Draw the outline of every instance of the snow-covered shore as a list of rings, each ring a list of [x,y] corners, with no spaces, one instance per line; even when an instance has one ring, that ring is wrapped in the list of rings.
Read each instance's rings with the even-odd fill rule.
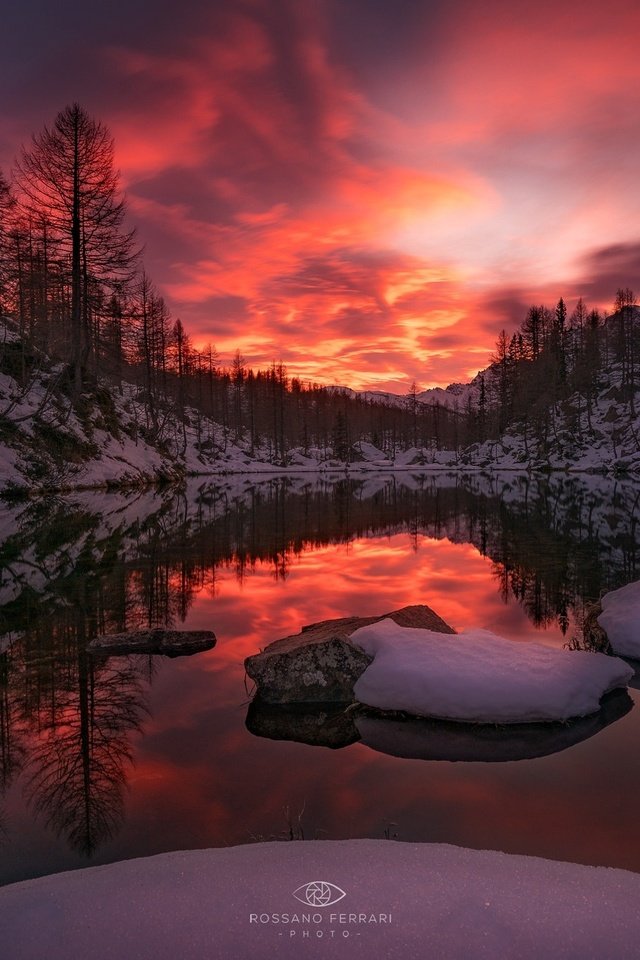
[[[623,870],[579,865],[440,844],[413,844],[382,840],[279,842],[157,855],[22,882],[0,889],[0,941],[4,960],[190,960],[260,960],[264,958],[374,958],[384,960],[437,957],[441,960],[539,960],[542,956],[562,960],[624,960],[637,957],[640,940],[640,875]]]
[[[336,457],[331,447],[292,448],[276,458],[267,440],[252,446],[247,439],[237,439],[233,432],[188,407],[179,414],[170,406],[163,412],[162,428],[153,429],[139,390],[128,382],[116,387],[106,382],[75,404],[57,387],[60,368],[52,363],[23,388],[11,374],[0,371],[0,494],[28,494],[98,488],[139,487],[160,482],[182,482],[186,476],[256,475],[302,473],[323,476],[419,471],[437,474],[444,470],[491,476],[497,471],[525,474],[543,474],[551,472],[636,476],[640,471],[640,415],[632,415],[613,389],[602,391],[588,414],[580,398],[553,413],[554,429],[542,451],[539,438],[511,427],[498,441],[487,441],[454,450],[414,447],[385,452],[364,439],[352,443],[347,461]],[[425,403],[438,398],[425,395]]]

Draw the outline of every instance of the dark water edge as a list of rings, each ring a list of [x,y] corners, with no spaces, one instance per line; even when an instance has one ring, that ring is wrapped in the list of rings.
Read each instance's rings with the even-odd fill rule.
[[[305,476],[192,481],[182,493],[142,491],[133,497],[88,492],[13,505],[0,510],[0,876],[3,882],[47,872],[185,846],[216,845],[283,836],[399,836],[403,839],[437,839],[563,858],[640,868],[640,854],[621,839],[632,826],[631,799],[638,780],[626,751],[639,731],[626,694],[577,728],[545,733],[547,746],[527,730],[516,744],[499,734],[470,743],[442,724],[382,725],[365,716],[324,747],[302,736],[318,719],[262,718],[243,687],[243,656],[323,614],[345,615],[344,603],[382,604],[384,590],[431,604],[437,578],[441,601],[496,619],[499,605],[524,637],[540,632],[552,642],[581,642],[579,626],[586,604],[638,576],[637,490],[635,484],[593,477],[499,478],[409,473],[328,480]],[[85,646],[97,634],[166,625],[213,628],[222,642],[209,654],[174,662],[148,657],[91,658]],[[526,829],[526,813],[536,815],[537,835]],[[426,585],[411,580],[428,566]]]

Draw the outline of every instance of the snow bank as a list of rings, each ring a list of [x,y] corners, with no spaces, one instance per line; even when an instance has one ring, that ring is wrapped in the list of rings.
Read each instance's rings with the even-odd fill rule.
[[[610,690],[627,685],[634,672],[622,660],[597,653],[560,650],[533,643],[516,643],[479,628],[452,636],[421,629],[401,627],[389,619],[355,630],[350,639],[375,659],[354,685],[355,697],[362,703],[382,710],[399,710],[418,715],[473,722],[506,723],[564,720],[591,714],[599,709],[601,697]]]
[[[495,960],[501,958],[572,960],[635,959],[640,938],[640,875],[616,869],[583,866],[438,844],[411,844],[382,840],[270,842],[231,848],[173,853],[70,872],[15,884],[0,890],[0,940],[4,960],[187,960],[261,960],[265,958],[385,958],[436,957],[440,960]],[[333,902],[316,906],[318,895]]]
[[[613,651],[618,655],[640,659],[640,581],[636,581],[614,591],[608,593],[602,598],[601,605],[604,612],[597,617],[599,625],[605,630]]]

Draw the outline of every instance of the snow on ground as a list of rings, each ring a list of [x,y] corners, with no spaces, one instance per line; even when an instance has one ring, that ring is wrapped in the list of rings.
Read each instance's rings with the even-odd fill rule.
[[[597,619],[601,627],[605,630],[613,651],[618,655],[632,658],[640,659],[640,580],[604,595],[601,600],[602,612]]]
[[[359,441],[355,446],[355,448],[367,462],[388,464],[390,461],[383,451],[376,447],[371,443],[364,441]]]
[[[617,869],[593,867],[437,844],[413,844],[382,840],[348,840],[262,843],[229,848],[171,853],[80,870],[15,884],[0,890],[0,938],[3,960],[241,960],[324,958],[392,960],[540,960],[625,960],[637,957],[640,940],[640,875]]]
[[[452,636],[423,629],[401,627],[388,618],[357,630],[351,636],[351,640],[374,658],[354,686],[356,700],[377,709],[405,711],[412,714],[454,720],[487,723],[511,723],[566,720],[595,713],[604,694],[618,687],[626,687],[634,672],[624,661],[598,653],[560,650],[535,643],[515,643],[481,628]]]

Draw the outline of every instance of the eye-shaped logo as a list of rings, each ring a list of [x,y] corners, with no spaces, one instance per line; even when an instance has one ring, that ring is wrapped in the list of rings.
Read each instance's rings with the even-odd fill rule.
[[[316,880],[302,885],[293,892],[293,896],[301,902],[316,907],[321,907],[333,905],[346,896],[346,892],[336,885],[329,882]]]

